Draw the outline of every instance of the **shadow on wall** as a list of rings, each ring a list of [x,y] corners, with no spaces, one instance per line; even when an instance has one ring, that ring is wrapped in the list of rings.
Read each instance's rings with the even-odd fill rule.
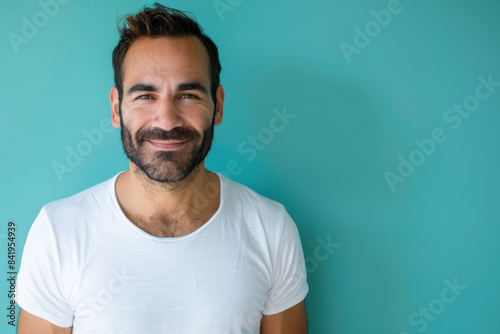
[[[344,77],[327,77],[321,73],[314,73],[296,66],[285,68],[275,68],[269,71],[261,70],[265,75],[254,85],[251,102],[257,124],[267,124],[269,116],[267,112],[270,106],[281,107],[286,106],[289,113],[297,115],[270,146],[271,150],[265,150],[263,155],[272,160],[272,164],[282,176],[294,176],[294,182],[303,182],[302,186],[311,186],[314,192],[332,191],[344,194],[355,192],[358,196],[362,194],[387,193],[387,186],[381,172],[394,157],[387,149],[394,143],[390,143],[398,126],[390,126],[394,121],[387,116],[387,106],[381,105],[381,98],[374,95],[363,84]]]
[[[307,271],[310,290],[307,300],[311,333],[390,333],[403,329],[410,310],[406,273],[394,245],[390,246],[376,236],[384,233],[375,230],[381,221],[366,222],[370,209],[384,199],[390,200],[391,196],[381,172],[393,156],[389,149],[398,128],[387,114],[383,101],[361,83],[342,76],[328,76],[296,66],[285,66],[269,70],[255,83],[251,103],[257,125],[268,124],[270,106],[280,108],[286,105],[287,112],[295,116],[290,122],[261,153],[268,182],[259,186],[256,190],[283,203],[294,219],[301,232],[306,259],[313,258],[318,238],[325,240],[328,236],[341,245],[326,261],[318,261],[317,269]],[[373,230],[363,230],[367,223]]]

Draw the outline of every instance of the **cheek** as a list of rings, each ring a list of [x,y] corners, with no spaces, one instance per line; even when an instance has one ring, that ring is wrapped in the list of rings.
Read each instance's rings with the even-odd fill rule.
[[[191,126],[192,127],[197,130],[198,133],[203,134],[203,132],[207,131],[212,125],[213,115],[211,114],[205,114],[207,115],[203,115],[203,117],[199,117],[195,119],[190,122]]]
[[[123,122],[126,127],[133,133],[134,133],[138,130],[146,125],[148,121],[147,113],[141,112],[137,112],[133,110],[131,110],[127,112],[122,114],[123,118]]]
[[[127,128],[134,132],[141,128],[142,128],[144,123],[139,119],[135,118],[127,118],[125,116],[124,120],[124,123]]]

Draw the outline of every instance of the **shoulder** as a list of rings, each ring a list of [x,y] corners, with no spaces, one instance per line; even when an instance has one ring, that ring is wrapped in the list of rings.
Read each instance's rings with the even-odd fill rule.
[[[58,234],[71,231],[74,233],[89,226],[89,222],[95,221],[92,217],[97,217],[105,215],[113,205],[112,190],[116,176],[112,178],[80,192],[70,197],[51,202],[45,205],[41,210],[33,225],[33,229],[37,225],[46,229],[53,230],[52,233]]]
[[[294,231],[297,229],[294,222],[283,205],[276,201],[268,198],[260,194],[246,186],[230,180],[221,175],[223,188],[223,208],[224,216],[230,226],[234,227],[238,227],[248,236],[253,236],[261,240],[267,240],[276,247],[283,236],[289,235],[288,231]]]
[[[221,178],[224,194],[225,205],[237,210],[242,210],[245,212],[256,212],[262,215],[271,216],[275,218],[283,218],[288,214],[282,204],[266,197],[246,186],[231,180],[219,174]]]
[[[103,202],[108,200],[108,198],[111,194],[112,187],[117,176],[114,177],[82,191],[70,197],[51,202],[44,206],[47,213],[52,214],[75,212],[74,210],[80,211],[85,210],[85,211],[102,206]]]

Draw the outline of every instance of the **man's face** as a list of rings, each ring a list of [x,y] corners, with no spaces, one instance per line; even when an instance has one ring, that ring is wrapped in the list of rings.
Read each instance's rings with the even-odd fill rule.
[[[194,36],[175,38],[143,38],[133,43],[123,60],[123,96],[121,107],[118,103],[117,90],[113,88],[111,95],[113,110],[113,125],[121,127],[122,140],[125,152],[130,161],[152,180],[163,182],[176,182],[185,178],[203,161],[211,147],[214,124],[218,125],[222,120],[222,109],[223,93],[221,85],[217,92],[218,101],[215,107],[210,92],[209,61],[208,54],[202,43]]]

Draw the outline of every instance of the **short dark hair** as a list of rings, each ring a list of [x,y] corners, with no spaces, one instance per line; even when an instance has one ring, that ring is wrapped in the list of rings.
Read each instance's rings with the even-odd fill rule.
[[[120,39],[112,54],[112,62],[114,73],[114,79],[119,95],[120,104],[123,97],[123,73],[122,64],[127,51],[134,42],[143,37],[172,37],[195,36],[201,41],[208,51],[209,58],[211,86],[210,89],[215,106],[217,102],[216,91],[220,81],[221,64],[220,66],[218,49],[214,42],[206,35],[194,16],[190,13],[167,7],[155,2],[151,7],[145,7],[134,15],[127,16],[125,22],[119,21],[117,25]]]

